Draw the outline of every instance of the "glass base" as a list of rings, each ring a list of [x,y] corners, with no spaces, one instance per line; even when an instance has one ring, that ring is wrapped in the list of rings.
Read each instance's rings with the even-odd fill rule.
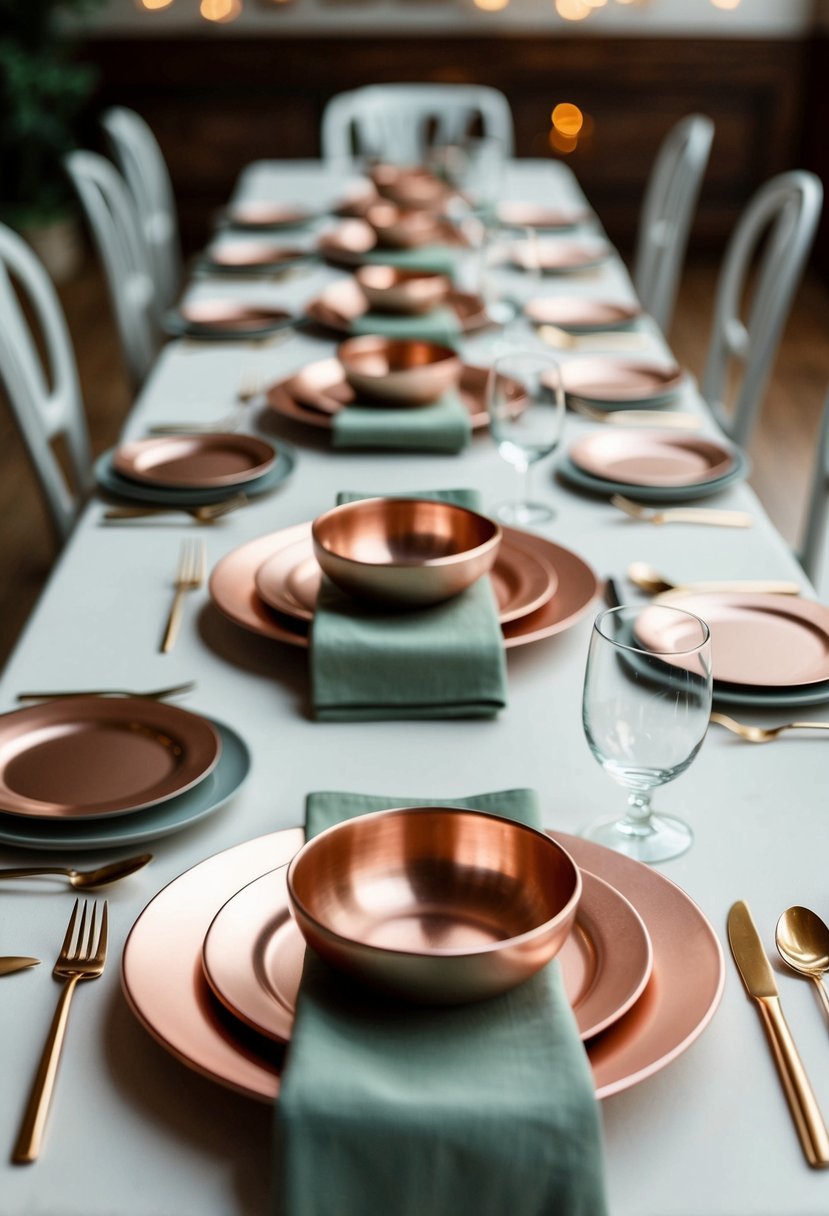
[[[635,826],[626,818],[591,826],[581,833],[586,838],[645,864],[654,864],[682,855],[693,843],[693,832],[689,826],[675,817],[652,814],[646,825]]]
[[[524,526],[544,522],[554,518],[554,510],[545,504],[533,502],[511,502],[499,506],[496,511],[496,515],[499,520],[512,526]]]

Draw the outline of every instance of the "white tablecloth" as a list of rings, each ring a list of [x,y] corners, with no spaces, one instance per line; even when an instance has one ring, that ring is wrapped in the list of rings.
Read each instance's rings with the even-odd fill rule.
[[[270,1111],[198,1077],[163,1051],[133,1018],[119,989],[118,961],[123,940],[143,906],[159,888],[197,861],[236,843],[301,821],[304,795],[314,787],[447,797],[518,785],[538,788],[549,825],[570,832],[620,811],[625,797],[592,759],[581,728],[580,695],[592,613],[564,635],[509,653],[510,707],[494,721],[320,725],[306,715],[306,654],[248,634],[217,615],[204,590],[190,597],[178,645],[168,657],[157,652],[184,525],[176,523],[131,529],[101,527],[102,504],[93,501],[63,555],[0,684],[0,707],[13,709],[17,690],[42,687],[154,687],[196,678],[198,689],[184,704],[232,723],[252,748],[253,768],[243,791],[213,817],[154,845],[155,859],[146,870],[110,890],[111,955],[104,978],[77,991],[43,1158],[31,1167],[2,1166],[0,1210],[7,1216],[206,1216],[267,1211]],[[618,1216],[823,1216],[829,1209],[829,1176],[811,1172],[804,1162],[760,1026],[727,953],[725,998],[712,1024],[687,1053],[646,1082],[603,1103],[612,1211]],[[656,794],[658,807],[687,816],[697,835],[692,851],[662,868],[698,901],[723,939],[727,909],[737,897],[749,900],[770,954],[776,918],[789,905],[802,902],[828,917],[829,816],[825,807],[828,749],[819,738],[802,737],[754,748],[713,727],[690,771]],[[537,490],[558,512],[543,534],[580,552],[600,574],[622,576],[629,561],[641,558],[682,579],[764,575],[799,578],[800,570],[748,487],[731,488],[715,504],[751,510],[756,526],[746,531],[682,526],[660,529],[627,521],[608,504],[557,485],[546,463],[538,469]],[[330,506],[339,487],[382,491],[475,485],[491,507],[511,496],[516,477],[484,435],[461,458],[335,453],[310,435],[291,480],[275,494],[203,531],[210,563],[251,537],[310,518]],[[41,969],[0,980],[0,1141],[10,1149],[59,990],[48,974],[73,901],[68,890],[33,885],[0,892],[0,953],[31,953],[45,960]],[[228,411],[242,372],[252,367],[274,380],[335,345],[300,334],[284,344],[259,350],[177,343],[165,348],[125,430],[139,436],[151,420],[210,417]],[[829,1113],[829,1048],[825,1024],[808,981],[780,975],[784,1007],[824,1109]],[[317,164],[284,162],[252,166],[240,184],[239,195],[324,204],[339,187]],[[513,197],[578,202],[578,187],[562,164],[520,161],[511,172],[508,193]],[[320,266],[283,284],[220,285],[221,292],[300,305],[339,273]],[[632,288],[617,259],[593,274],[546,281],[546,291],[628,297]],[[592,425],[569,416],[566,446]],[[2,849],[3,865],[47,856]],[[90,853],[67,858],[69,864],[93,863],[113,854]],[[746,720],[787,720],[789,713],[745,713]],[[489,338],[470,341],[469,358],[486,353]],[[265,433],[280,433],[277,421],[254,413]],[[218,284],[201,282],[193,290],[215,295]],[[682,408],[702,408],[691,388]]]

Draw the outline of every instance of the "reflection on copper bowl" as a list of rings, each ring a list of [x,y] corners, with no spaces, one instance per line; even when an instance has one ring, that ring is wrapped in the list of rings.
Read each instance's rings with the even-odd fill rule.
[[[425,211],[404,209],[390,202],[380,202],[369,208],[364,216],[374,231],[379,244],[391,248],[411,248],[420,246],[436,238],[438,231],[437,221],[433,215]]]
[[[426,169],[419,167],[402,167],[387,165],[378,165],[373,169],[371,176],[378,194],[402,206],[412,209],[437,207],[445,198],[447,193],[446,184]]]
[[[391,339],[370,335],[347,340],[340,345],[337,353],[347,380],[358,395],[381,401],[388,406],[430,404],[459,383],[463,365],[457,353],[449,347],[415,339]]]
[[[460,506],[427,499],[371,498],[339,506],[317,518],[312,525],[313,550],[323,572],[346,593],[384,607],[417,608],[433,605],[458,594],[492,569],[501,539],[501,528],[495,521]]]
[[[355,277],[371,308],[378,311],[405,314],[420,314],[435,308],[445,300],[451,286],[447,275],[416,270],[405,270],[383,265],[368,265],[357,270]]]
[[[509,819],[464,809],[422,807],[382,811],[347,820],[314,837],[292,860],[286,879],[296,920],[308,944],[330,964],[385,992],[422,1004],[456,1004],[495,996],[530,978],[557,954],[572,929],[582,886],[581,874],[569,854],[547,835]]]

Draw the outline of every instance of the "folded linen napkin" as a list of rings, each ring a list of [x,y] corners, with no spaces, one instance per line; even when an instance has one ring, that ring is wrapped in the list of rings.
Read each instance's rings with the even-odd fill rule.
[[[355,404],[340,411],[333,417],[332,444],[333,448],[376,448],[455,453],[465,448],[471,440],[471,424],[469,412],[456,392],[447,392],[435,404],[405,409],[397,409]]]
[[[387,265],[400,269],[429,271],[453,276],[460,258],[465,251],[463,247],[458,245],[431,244],[408,249],[376,249],[361,256],[361,260],[365,263]]]
[[[403,315],[375,312],[366,312],[351,324],[351,332],[355,335],[378,335],[394,339],[412,339],[453,346],[458,342],[461,336],[461,327],[457,312],[450,307],[441,307],[422,314],[409,314]]]
[[[386,612],[375,610],[354,600],[323,578],[311,632],[311,686],[315,717],[322,721],[355,721],[473,717],[493,717],[507,703],[505,654],[494,594],[489,578],[482,578],[458,596],[423,610]],[[431,497],[479,510],[478,495],[472,491],[447,491],[405,495],[409,497]],[[338,504],[367,496],[350,492],[338,497]]]
[[[606,1212],[600,1124],[590,1071],[555,961],[526,983],[492,1000],[448,1008],[416,1008],[379,997],[347,982],[309,950],[276,1116],[275,1213],[279,1216],[362,1216],[372,1211],[391,1216],[602,1216]],[[305,828],[309,838],[339,820],[394,806],[445,805],[438,801],[324,792],[308,795]],[[541,821],[534,790],[516,790],[449,800],[446,804],[495,813],[538,827]]]

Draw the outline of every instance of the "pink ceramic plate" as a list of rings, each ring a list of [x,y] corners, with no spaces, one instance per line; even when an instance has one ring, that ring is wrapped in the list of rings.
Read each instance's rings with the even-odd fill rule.
[[[209,488],[242,484],[261,476],[273,466],[276,456],[274,448],[268,443],[253,436],[232,432],[158,437],[133,441],[116,449],[112,465],[122,477],[155,486],[174,488]]]
[[[529,301],[525,306],[525,314],[534,324],[551,324],[574,332],[614,328],[628,325],[642,314],[639,304],[631,305],[610,301],[579,297],[556,296],[537,298]]]
[[[194,334],[201,332],[205,334],[232,332],[250,336],[262,331],[268,331],[275,326],[292,321],[292,315],[283,309],[263,305],[249,304],[224,298],[196,300],[185,305],[180,309],[180,318]]]
[[[684,379],[683,371],[675,364],[665,364],[644,360],[619,359],[605,356],[569,360],[561,365],[561,377],[565,392],[598,404],[620,402],[643,402],[660,399],[678,390]]]
[[[503,202],[497,206],[497,215],[500,223],[512,226],[547,229],[568,228],[580,223],[589,218],[591,213],[586,208],[567,210],[563,208],[548,207],[529,202]]]
[[[534,257],[537,257],[538,268],[544,273],[571,273],[594,268],[610,258],[610,247],[606,242],[594,239],[580,240],[560,238],[545,239],[541,238],[536,244]],[[521,269],[528,268],[527,263],[530,253],[523,244],[519,243],[513,248],[512,262]]]
[[[638,430],[634,433],[602,431],[589,435],[575,444],[568,452],[571,462],[592,475],[612,481],[645,486],[681,486],[701,484],[724,476],[734,465],[733,453],[722,444],[701,436],[656,430]]]
[[[287,263],[291,263],[307,256],[306,251],[301,248],[276,244],[262,240],[242,240],[238,241],[225,241],[208,252],[207,259],[210,265],[223,270],[267,269],[272,268],[277,269]]]
[[[131,929],[122,957],[122,986],[134,1013],[158,1042],[189,1067],[237,1091],[265,1101],[273,1101],[279,1092],[280,1061],[235,1035],[224,1010],[215,1001],[203,972],[202,952],[205,936],[219,907],[265,871],[286,865],[304,842],[303,830],[296,828],[253,839],[205,860],[173,881],[150,902]],[[723,954],[715,932],[695,903],[677,886],[659,872],[591,842],[554,831],[553,835],[580,865],[612,885],[635,907],[650,934],[653,950],[653,975],[641,996],[622,1018],[586,1046],[599,1099],[626,1089],[665,1067],[699,1036],[713,1016],[721,997],[724,975]]]
[[[305,955],[305,941],[291,913],[286,884],[287,866],[259,877],[232,897],[217,913],[204,940],[203,961],[206,977],[216,996],[248,1026],[282,1043],[290,1040]],[[635,1002],[649,980],[652,968],[652,948],[646,928],[631,904],[608,884],[582,870],[583,888],[574,930],[558,955],[568,999],[573,1008],[582,1041],[594,1036],[619,1019]]]
[[[226,218],[234,227],[255,230],[297,226],[305,224],[314,218],[314,213],[305,208],[264,201],[251,201],[231,205],[226,212]]]

